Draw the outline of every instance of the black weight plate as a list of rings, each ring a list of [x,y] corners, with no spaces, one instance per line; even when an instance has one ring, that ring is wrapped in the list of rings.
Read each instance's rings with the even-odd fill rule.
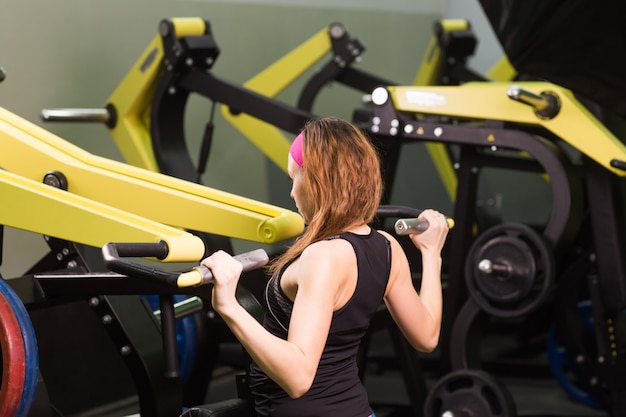
[[[476,285],[479,289],[489,300],[501,303],[506,303],[520,300],[530,293],[533,287],[537,271],[534,257],[531,250],[525,242],[517,238],[509,236],[497,236],[485,243],[477,252],[476,259],[480,261],[486,259],[495,264],[507,265],[508,269],[507,273],[487,273],[480,270],[476,263],[474,271]]]
[[[436,382],[427,396],[424,408],[424,417],[440,417],[445,415],[475,417],[513,417],[517,415],[515,403],[512,396],[506,387],[492,376],[482,370],[461,369],[449,373]]]
[[[470,248],[465,265],[465,279],[469,294],[483,310],[495,316],[505,318],[520,317],[531,312],[544,302],[554,281],[554,263],[552,251],[542,236],[527,225],[515,223],[504,223],[490,228],[479,235]],[[491,261],[493,268],[482,270],[479,266],[484,259]]]

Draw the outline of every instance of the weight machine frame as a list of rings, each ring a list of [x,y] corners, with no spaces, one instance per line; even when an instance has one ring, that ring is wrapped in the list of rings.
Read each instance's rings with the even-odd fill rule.
[[[475,210],[477,179],[481,168],[491,166],[546,174],[552,191],[552,212],[542,232],[557,256],[566,254],[586,223],[592,230],[591,249],[596,255],[595,272],[589,271],[589,288],[596,328],[597,359],[594,376],[606,393],[605,404],[615,416],[622,416],[626,409],[623,376],[626,365],[623,335],[615,328],[624,324],[619,318],[626,307],[626,277],[624,272],[620,215],[615,194],[615,181],[625,176],[626,146],[606,127],[567,89],[544,82],[470,82],[456,87],[387,86],[373,91],[374,110],[372,118],[364,126],[380,140],[397,142],[424,141],[459,145],[457,176],[459,180],[454,211],[456,227],[450,232],[447,255],[453,259],[465,259],[475,233]],[[462,263],[453,263],[449,267],[441,343],[442,357],[449,358],[455,355],[451,341],[454,320],[458,318],[462,302],[467,299]],[[580,152],[580,162],[569,161],[563,149],[563,142]],[[584,209],[589,213],[589,219],[584,219]]]
[[[624,176],[624,148],[620,141],[567,90],[547,83],[515,83],[524,91],[535,92],[524,97],[534,106],[522,107],[506,93],[513,83],[483,82],[484,78],[469,71],[463,64],[475,45],[466,21],[443,21],[436,32],[414,84],[447,84],[455,87],[387,87],[394,105],[385,111],[375,102],[374,115],[382,119],[377,124],[370,120],[362,125],[374,134],[386,155],[386,183],[392,184],[401,144],[415,141],[424,141],[453,202],[458,226],[450,235],[450,258],[463,259],[475,234],[475,203],[478,172],[484,167],[497,167],[546,174],[552,191],[552,214],[542,232],[557,253],[567,251],[580,232],[585,202],[604,201],[610,210],[602,212],[591,203],[595,247],[601,258],[597,262],[602,279],[595,279],[597,321],[601,323],[624,304],[625,294],[618,235],[613,229],[616,221],[610,176]],[[151,139],[131,143],[155,156],[158,170],[192,181],[199,181],[199,173],[194,170],[185,144],[182,123],[185,102],[192,92],[222,103],[222,115],[283,170],[289,143],[280,130],[296,133],[308,117],[316,95],[326,83],[337,81],[368,93],[378,86],[392,83],[359,71],[346,58],[346,51],[356,57],[362,50],[350,38],[333,34],[344,33],[341,25],[333,24],[260,74],[239,87],[208,73],[220,53],[206,21],[172,19],[161,21],[159,34],[135,66],[142,70],[158,62],[157,71],[137,84],[154,96],[140,108],[116,104],[122,96],[126,99],[136,94],[120,94],[131,85],[124,82],[107,104],[109,128],[117,126],[113,121],[120,115],[118,108],[129,108],[131,136]],[[296,109],[272,99],[329,50],[331,45],[334,58],[305,86]],[[441,345],[446,351],[452,322],[466,297],[461,280],[453,285],[446,298],[447,308]],[[578,181],[580,166],[573,166],[556,143],[559,139],[583,153],[582,182]],[[510,79],[515,75],[505,59],[492,75],[496,79]],[[615,374],[607,364],[602,371],[604,380],[616,384]],[[612,356],[606,327],[600,334],[605,352]],[[461,265],[450,267],[449,276],[455,281],[463,274]],[[448,146],[461,146],[460,157],[454,162]],[[622,352],[612,363],[623,367]],[[193,25],[193,31],[179,30],[179,25]],[[602,137],[601,143],[590,143],[588,137]],[[545,110],[551,106],[557,111],[553,116]],[[514,150],[511,154],[501,155],[501,149]],[[545,104],[551,98],[557,98],[555,103]],[[412,132],[402,131],[408,125]],[[207,138],[212,133],[207,125]],[[445,97],[444,105],[437,101]],[[391,121],[401,121],[397,127]]]

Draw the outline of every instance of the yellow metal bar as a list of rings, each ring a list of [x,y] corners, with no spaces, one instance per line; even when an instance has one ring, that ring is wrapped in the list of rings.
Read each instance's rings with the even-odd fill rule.
[[[469,29],[469,24],[468,20],[464,19],[444,19],[439,22],[442,26],[445,33],[449,33],[455,31],[463,31]]]
[[[481,120],[500,120],[523,124],[541,126],[554,134],[610,171],[620,176],[626,176],[626,172],[611,166],[611,160],[616,159],[626,161],[626,146],[615,136],[576,99],[571,91],[556,85],[544,82],[519,82],[514,84],[526,90],[539,94],[549,92],[558,97],[560,104],[560,111],[553,119],[543,118],[536,114],[531,106],[510,99],[506,93],[512,82],[472,82],[457,86],[434,86],[430,87],[398,86],[390,87],[389,90],[396,109],[421,114],[434,114]],[[493,137],[493,144],[498,146],[498,137]]]
[[[115,110],[117,122],[110,132],[125,161],[132,165],[147,169],[155,172],[159,171],[152,146],[150,132],[150,112],[153,93],[162,69],[164,53],[161,36],[157,34],[106,102],[107,106],[112,106]],[[177,38],[204,34],[206,28],[205,21],[200,18],[171,18]]]
[[[133,165],[157,172],[159,171],[151,143],[149,116],[150,115],[151,101],[161,68],[161,62],[163,58],[163,51],[160,36],[156,36],[108,99],[107,106],[112,106],[116,113],[116,125],[110,129],[110,133],[126,162]]]
[[[0,169],[0,194],[3,198],[3,202],[0,206],[0,224],[95,247],[101,247],[110,242],[145,242],[150,243],[164,241],[168,244],[169,252],[165,262],[196,262],[202,258],[205,248],[201,239],[189,233],[67,192],[20,176]]]
[[[167,225],[264,243],[274,243],[297,235],[302,232],[304,225],[300,215],[292,211],[190,182],[90,154],[55,135],[1,108],[0,110],[0,167],[35,181],[41,181],[49,171],[61,171],[67,178],[69,192]]]
[[[328,27],[320,31],[246,82],[244,84],[245,87],[269,97],[274,97],[282,91],[328,53],[332,48]]]
[[[275,97],[330,51],[332,46],[329,36],[329,29],[325,28],[255,76],[244,83],[244,87],[268,97]],[[232,114],[228,106],[222,105],[221,108],[223,116],[227,120],[271,160],[286,173],[287,169],[287,156],[291,140],[286,138],[284,134],[273,125],[244,113]]]

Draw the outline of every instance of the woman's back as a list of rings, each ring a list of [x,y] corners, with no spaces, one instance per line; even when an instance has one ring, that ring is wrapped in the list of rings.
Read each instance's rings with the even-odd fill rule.
[[[313,384],[305,395],[297,399],[292,399],[254,364],[251,368],[251,386],[260,416],[296,416],[300,417],[330,415],[364,417],[371,414],[366,392],[359,379],[356,356],[362,338],[367,330],[371,318],[381,305],[389,276],[390,260],[389,241],[378,232],[371,230],[368,235],[359,235],[351,233],[344,233],[332,238],[341,238],[350,242],[355,251],[358,270],[358,277],[356,287],[350,300],[341,308],[334,312],[330,330]],[[268,310],[263,326],[277,336],[286,339],[289,322],[291,301],[285,295],[280,287],[281,273],[269,280],[266,292],[266,302]]]

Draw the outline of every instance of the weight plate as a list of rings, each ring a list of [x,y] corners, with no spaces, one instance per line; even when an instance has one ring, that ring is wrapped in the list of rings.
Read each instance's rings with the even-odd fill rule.
[[[0,417],[12,417],[16,416],[20,406],[24,389],[24,385],[26,374],[26,366],[25,349],[18,320],[12,307],[9,301],[0,292],[0,351],[2,359],[2,368],[0,390]]]
[[[39,354],[35,331],[31,320],[27,310],[19,296],[7,282],[0,278],[0,295],[3,295],[12,308],[19,325],[22,337],[24,347],[25,367],[25,373],[24,386],[20,403],[15,417],[23,417],[28,415],[33,403],[37,389],[39,377]]]
[[[605,405],[600,398],[597,391],[590,383],[590,379],[583,371],[577,362],[558,342],[554,325],[548,334],[547,345],[547,352],[551,371],[558,383],[568,395],[573,400],[588,407],[599,410],[605,409]],[[590,320],[590,314],[586,310],[591,306],[582,304],[580,306],[581,320],[586,321]],[[588,331],[588,336],[592,338],[592,327]],[[580,357],[584,360],[588,359]]]
[[[424,407],[424,417],[460,416],[475,417],[515,417],[517,412],[514,400],[507,388],[494,377],[481,370],[461,369],[449,373],[436,382],[428,394]]]
[[[506,318],[520,317],[529,313],[543,303],[553,285],[555,272],[553,255],[546,241],[542,236],[527,225],[514,223],[504,223],[490,228],[478,236],[470,248],[465,265],[465,279],[470,296],[487,312],[497,317]]]

